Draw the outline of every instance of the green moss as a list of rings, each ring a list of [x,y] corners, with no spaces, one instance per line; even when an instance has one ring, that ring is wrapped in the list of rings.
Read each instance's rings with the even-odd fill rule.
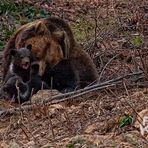
[[[77,40],[77,41],[81,42],[85,41],[85,40],[90,38],[94,33],[94,29],[93,25],[89,22],[85,21],[87,20],[81,19],[80,19],[78,23],[75,23],[71,25],[71,27],[74,33],[74,35]]]
[[[78,138],[75,139],[70,143],[66,145],[66,148],[74,148],[75,146],[75,144],[81,144],[82,145],[85,141],[85,140],[78,137]]]
[[[139,36],[135,36],[131,41],[131,43],[135,46],[133,47],[139,48],[143,43],[143,41],[141,37]]]
[[[4,42],[2,41],[0,41],[0,49],[4,48]]]
[[[50,12],[46,12],[48,11],[41,9],[43,8],[38,8],[34,6],[30,5],[26,3],[20,2],[16,3],[15,1],[11,0],[1,0],[0,3],[0,13],[1,17],[0,32],[0,39],[2,40],[6,40],[11,36],[18,26],[19,26],[34,20],[37,19],[41,18],[45,18],[51,15]]]

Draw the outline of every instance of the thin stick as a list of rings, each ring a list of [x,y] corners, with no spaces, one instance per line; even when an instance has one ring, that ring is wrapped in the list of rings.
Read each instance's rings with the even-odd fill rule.
[[[19,105],[21,108],[20,97],[20,90],[18,86],[18,80],[17,80],[15,85],[17,90],[17,95],[18,93],[17,97]]]
[[[100,82],[102,75],[104,72],[107,66],[118,56],[120,55],[118,54],[116,55],[109,60],[103,68],[103,69],[100,74],[98,82]]]
[[[48,112],[48,117],[50,125],[50,127],[52,134],[54,140],[55,138],[55,136],[53,126],[52,121]]]

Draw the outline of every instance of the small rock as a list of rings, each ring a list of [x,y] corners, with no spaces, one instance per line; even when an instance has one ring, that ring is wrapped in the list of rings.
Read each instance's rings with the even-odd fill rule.
[[[89,134],[93,132],[98,128],[96,124],[92,124],[90,125],[86,128],[85,133]]]
[[[13,141],[9,143],[9,148],[20,148],[20,146],[14,141]]]
[[[138,116],[136,121],[134,125],[136,128],[140,128],[140,125],[139,120],[142,124],[143,121],[142,121],[145,116],[148,116],[148,109],[145,109],[138,113],[139,116]],[[141,121],[141,119],[142,119],[142,120]]]
[[[28,143],[24,145],[24,148],[36,148],[35,142],[33,141],[32,141],[28,142]]]
[[[55,148],[50,144],[49,143],[45,145],[40,148]]]
[[[2,116],[3,115],[5,111],[4,110],[0,110],[0,116]]]
[[[3,148],[9,148],[9,145],[4,142],[1,142],[0,147]]]
[[[49,98],[53,98],[51,97],[59,94],[62,94],[57,90],[39,90],[37,93],[32,96],[31,100],[33,103],[37,103],[47,99]]]

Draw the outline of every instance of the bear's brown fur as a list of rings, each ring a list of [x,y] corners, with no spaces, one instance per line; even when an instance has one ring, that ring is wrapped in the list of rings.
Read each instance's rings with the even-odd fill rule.
[[[29,44],[33,45],[32,46],[32,51],[35,55],[39,61],[40,67],[40,74],[43,75],[45,71],[47,63],[50,68],[51,68],[58,64],[61,61],[67,59],[73,68],[74,71],[77,76],[78,86],[80,82],[83,86],[83,82],[85,82],[84,86],[93,82],[97,80],[98,76],[96,68],[94,64],[88,54],[77,44],[75,40],[72,32],[69,26],[66,22],[61,19],[53,17],[46,19],[41,19],[24,25],[17,30],[15,34],[11,37],[6,46],[4,50],[4,78],[6,74],[11,61],[10,60],[10,55],[9,53],[10,49],[14,48],[18,49],[22,47],[26,47]],[[65,69],[65,74],[68,70]],[[65,78],[63,77],[63,79],[67,79]]]
[[[47,56],[52,56],[54,51],[54,55],[52,59],[51,60],[53,63],[50,64],[54,66],[63,56],[67,57],[69,52],[68,49],[72,50],[75,44],[75,40],[74,39],[73,34],[68,24],[66,23],[62,20],[58,18],[50,17],[52,18],[46,19],[41,19],[27,24],[20,27],[14,34],[10,39],[7,44],[4,50],[4,57],[3,59],[5,64],[4,69],[4,78],[7,71],[7,67],[9,67],[10,61],[10,55],[9,53],[10,49],[15,49],[13,48],[19,49],[20,47],[24,47],[28,45],[28,44],[32,44],[32,49],[35,54],[37,54],[38,58],[43,59],[42,55],[43,56],[44,56],[48,50],[50,45],[51,45],[53,50],[49,52],[52,53]],[[56,42],[60,42],[61,41],[57,39],[61,39],[62,36],[64,39],[65,44],[59,47],[61,47],[64,49],[62,53],[60,52],[62,51],[57,48],[55,50],[54,47],[58,45]]]

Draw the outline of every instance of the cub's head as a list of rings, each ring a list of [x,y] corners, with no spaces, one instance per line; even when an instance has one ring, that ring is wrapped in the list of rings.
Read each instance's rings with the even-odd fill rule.
[[[33,46],[29,45],[26,47],[22,48],[15,50],[17,49],[14,49],[10,50],[10,54],[12,58],[12,64],[15,66],[17,66],[25,70],[29,69],[31,64],[32,59],[32,55],[31,51],[32,47]]]

